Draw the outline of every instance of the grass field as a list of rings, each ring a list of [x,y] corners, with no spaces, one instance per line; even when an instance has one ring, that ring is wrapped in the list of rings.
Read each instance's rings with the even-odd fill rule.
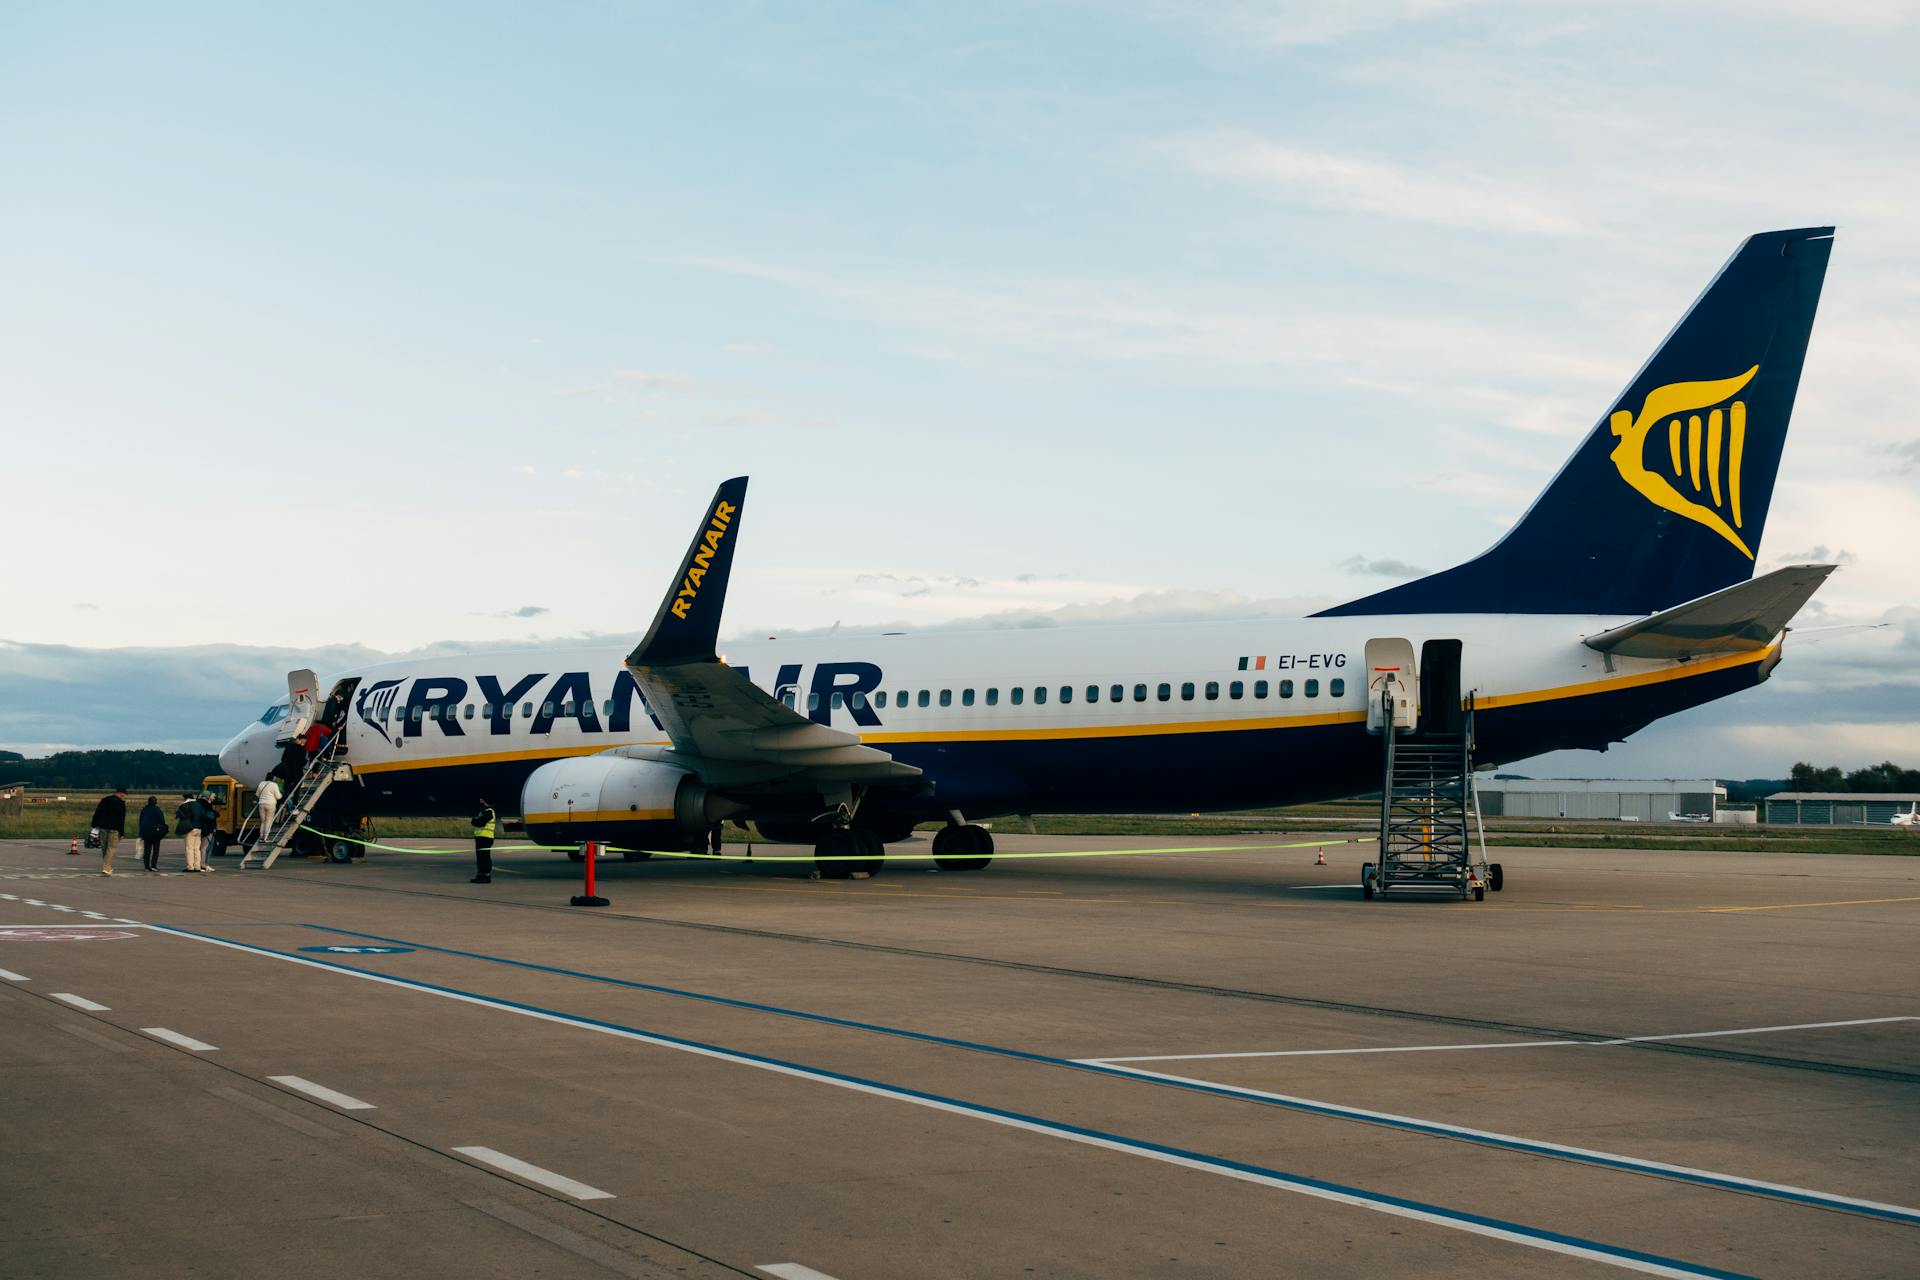
[[[1783,827],[1686,824],[1573,822],[1547,819],[1497,819],[1486,824],[1489,847],[1511,846],[1920,855],[1920,832],[1886,827]],[[1036,817],[1033,827],[1041,835],[1123,835],[1173,838],[1344,832],[1363,837],[1377,829],[1377,803],[1346,801],[1267,810],[1201,815],[1065,815]],[[0,839],[67,839],[86,836],[92,811],[102,792],[66,791],[64,801],[31,791],[21,816],[0,815]],[[378,822],[378,838],[383,841],[410,838],[464,838],[472,833],[465,814],[442,817],[390,818]],[[128,837],[134,835],[136,814],[150,792],[140,791],[128,794]],[[995,825],[1002,831],[1025,832],[1029,827],[1023,818],[1001,818]],[[160,806],[171,824],[179,793],[159,793]],[[744,842],[746,834],[728,827],[729,842]]]

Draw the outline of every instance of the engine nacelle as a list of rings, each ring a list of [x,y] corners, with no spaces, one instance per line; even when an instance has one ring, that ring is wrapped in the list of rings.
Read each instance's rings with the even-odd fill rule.
[[[741,806],[716,795],[691,772],[658,762],[611,756],[590,756],[549,762],[536,769],[523,785],[521,809],[529,836],[538,844],[571,845],[591,840],[631,849],[683,849]]]

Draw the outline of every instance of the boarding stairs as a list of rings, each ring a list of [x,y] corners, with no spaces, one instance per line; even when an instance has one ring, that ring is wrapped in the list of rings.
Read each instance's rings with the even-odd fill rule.
[[[1461,898],[1483,899],[1491,878],[1473,785],[1473,710],[1470,696],[1457,732],[1424,732],[1416,735],[1396,730],[1391,702],[1385,707],[1384,758],[1378,865],[1363,869],[1363,895],[1368,898],[1393,890],[1457,893]],[[1392,700],[1396,691],[1387,688],[1381,696]]]
[[[263,870],[270,869],[281,853],[287,850],[332,784],[353,778],[351,766],[339,758],[343,734],[335,734],[312,756],[300,778],[276,811],[271,829],[262,830],[251,848],[245,849],[239,866],[242,870],[254,865]],[[257,822],[258,805],[248,822]]]

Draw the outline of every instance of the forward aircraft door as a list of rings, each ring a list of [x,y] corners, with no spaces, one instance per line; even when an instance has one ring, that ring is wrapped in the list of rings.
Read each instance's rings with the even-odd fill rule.
[[[318,710],[317,675],[312,669],[298,669],[288,672],[289,709],[279,741],[300,739],[312,725]]]
[[[1417,727],[1416,667],[1413,645],[1406,638],[1374,638],[1366,642],[1364,655],[1368,674],[1368,732],[1378,734],[1384,732],[1390,695],[1393,726],[1397,732],[1410,731]]]
[[[1461,664],[1463,646],[1459,639],[1431,639],[1423,642],[1419,668],[1420,702],[1424,727],[1431,734],[1458,734],[1463,729],[1463,710]]]

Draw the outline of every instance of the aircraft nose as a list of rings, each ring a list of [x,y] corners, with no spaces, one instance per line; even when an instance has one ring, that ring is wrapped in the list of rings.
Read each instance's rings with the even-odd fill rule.
[[[249,786],[257,786],[276,759],[272,748],[273,734],[270,726],[254,724],[236,734],[219,753],[218,757],[222,771]]]

